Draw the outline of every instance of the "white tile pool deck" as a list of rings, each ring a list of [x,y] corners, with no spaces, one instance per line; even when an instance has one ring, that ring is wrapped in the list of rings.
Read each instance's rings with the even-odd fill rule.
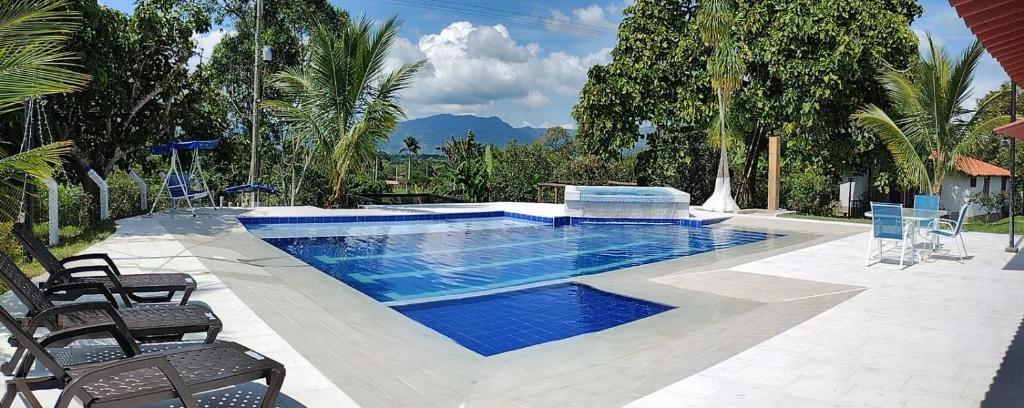
[[[902,270],[892,264],[863,265],[866,237],[863,227],[740,216],[725,223],[738,226],[815,233],[837,229],[851,231],[835,236],[826,236],[749,255],[730,251],[726,257],[706,258],[706,267],[678,268],[671,262],[636,268],[637,275],[665,288],[692,291],[755,302],[794,304],[821,297],[841,296],[837,303],[779,331],[755,337],[736,354],[729,354],[688,375],[656,383],[649,393],[617,396],[630,407],[1005,407],[1021,406],[1020,360],[1010,361],[996,378],[1024,315],[1024,258],[1003,252],[1006,236],[974,233],[965,236],[972,258],[961,263],[947,259],[930,259]],[[353,400],[352,392],[364,393],[320,357],[301,335],[280,330],[282,316],[266,312],[268,306],[251,300],[262,281],[280,279],[257,261],[229,254],[211,255],[212,238],[193,232],[222,225],[206,225],[207,212],[197,218],[164,215],[120,221],[118,233],[90,250],[111,252],[126,269],[144,272],[156,269],[192,273],[201,286],[193,298],[210,304],[226,324],[222,339],[237,341],[287,364],[288,372],[281,406],[333,407],[362,406],[497,406],[485,399],[470,399],[452,405],[424,394],[419,400],[399,398],[383,401]],[[379,214],[497,208],[543,216],[559,215],[560,206],[537,204],[496,204],[459,206],[447,205],[369,209],[359,212]],[[805,296],[783,278],[829,283]],[[309,215],[309,208],[265,208],[254,211],[261,215]],[[594,282],[622,283],[624,292],[634,291],[619,273],[592,276]],[[256,274],[210,272],[212,266],[232,263]],[[392,365],[394,357],[404,358],[366,350],[362,357]],[[298,327],[314,327],[303,318],[306,309],[284,314]],[[611,383],[645,378],[628,372],[645,367],[628,367],[620,377],[602,380]],[[414,336],[423,336],[423,330],[409,329],[407,342],[443,346]],[[569,406],[552,396],[549,404],[516,402],[505,406]],[[566,400],[587,400],[578,388],[565,387]],[[355,299],[331,299],[365,307],[384,307]],[[338,336],[362,336],[362,328],[353,326]],[[438,381],[455,376],[438,366]],[[487,380],[469,387],[488,388]],[[309,307],[295,298],[294,308]],[[309,337],[325,334],[310,328]],[[0,354],[11,353],[3,342]],[[1015,352],[1008,357],[1024,359]],[[3,303],[12,303],[8,293]]]

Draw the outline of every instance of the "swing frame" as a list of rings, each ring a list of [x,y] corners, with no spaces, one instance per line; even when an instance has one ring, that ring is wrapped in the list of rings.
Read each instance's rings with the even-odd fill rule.
[[[172,210],[177,210],[177,202],[181,200],[185,201],[192,216],[196,216],[193,200],[201,203],[203,198],[208,198],[213,209],[219,209],[215,202],[213,195],[208,185],[201,163],[201,155],[198,151],[207,148],[211,148],[216,145],[216,141],[209,142],[209,147],[203,147],[202,141],[174,142],[162,145],[155,146],[150,150],[157,155],[169,150],[171,158],[167,173],[163,174],[161,187],[158,191],[151,208],[147,216],[151,216],[165,193],[170,201]],[[188,173],[182,172],[179,150],[192,150],[192,162]],[[191,189],[192,177],[198,177],[203,190],[193,193]],[[180,189],[182,196],[175,196],[171,189],[174,188]],[[172,187],[169,183],[172,177],[177,181],[177,185]]]

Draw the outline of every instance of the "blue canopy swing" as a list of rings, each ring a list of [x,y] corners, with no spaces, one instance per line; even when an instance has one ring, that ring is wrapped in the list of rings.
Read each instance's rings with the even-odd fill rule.
[[[172,207],[176,208],[179,201],[185,201],[192,215],[195,216],[195,207],[192,202],[201,202],[203,198],[208,198],[212,207],[217,208],[202,169],[199,151],[216,148],[219,142],[215,140],[196,140],[194,141],[180,141],[156,145],[151,147],[151,153],[158,155],[170,155],[170,164],[167,173],[162,173],[163,182],[160,190],[157,194],[149,214],[153,213],[161,199],[166,194],[171,203]],[[180,155],[181,150],[192,152],[193,158],[190,170],[186,172],[182,171]]]

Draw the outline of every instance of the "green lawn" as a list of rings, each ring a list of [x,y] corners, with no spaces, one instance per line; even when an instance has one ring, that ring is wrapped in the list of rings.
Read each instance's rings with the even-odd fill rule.
[[[111,235],[115,230],[115,225],[113,221],[106,221],[84,229],[80,227],[70,226],[63,227],[59,229],[60,243],[50,249],[58,258],[62,258],[80,253],[87,248]],[[18,263],[20,268],[31,277],[35,277],[44,273],[42,266],[37,262],[30,262],[24,257],[18,257]],[[47,223],[34,226],[34,233],[45,241],[47,234]]]
[[[815,220],[828,221],[842,222],[862,224],[870,224],[871,220],[867,218],[851,218],[831,216],[821,216],[793,213],[788,213],[780,215],[781,218],[794,218]]]
[[[965,224],[964,227],[968,232],[982,232],[1008,234],[1009,230],[1009,217],[988,223],[982,222],[973,222]],[[1015,233],[1020,236],[1024,230],[1024,216],[1015,216]]]

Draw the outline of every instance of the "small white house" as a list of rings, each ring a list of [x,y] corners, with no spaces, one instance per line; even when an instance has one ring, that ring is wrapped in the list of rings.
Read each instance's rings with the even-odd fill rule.
[[[954,165],[954,169],[945,176],[940,198],[940,208],[949,211],[951,216],[955,217],[960,208],[972,195],[980,193],[995,194],[1007,190],[1010,174],[1007,169],[970,157],[963,157]],[[839,185],[839,212],[844,213],[849,210],[851,204],[864,211],[868,210],[867,203],[872,201],[901,202],[906,206],[913,206],[914,191],[895,191],[885,196],[872,195],[869,199],[867,188],[868,178],[864,176],[856,176],[843,179],[850,180]],[[980,205],[974,204],[968,208],[967,219],[988,214],[987,210]]]
[[[1009,170],[980,160],[968,157],[963,157],[954,165],[954,171],[948,173],[944,179],[940,199],[940,207],[954,213],[959,210],[960,206],[968,200],[970,195],[979,193],[996,194],[1008,188]],[[987,211],[979,205],[975,204],[968,208],[967,218],[987,215]]]

